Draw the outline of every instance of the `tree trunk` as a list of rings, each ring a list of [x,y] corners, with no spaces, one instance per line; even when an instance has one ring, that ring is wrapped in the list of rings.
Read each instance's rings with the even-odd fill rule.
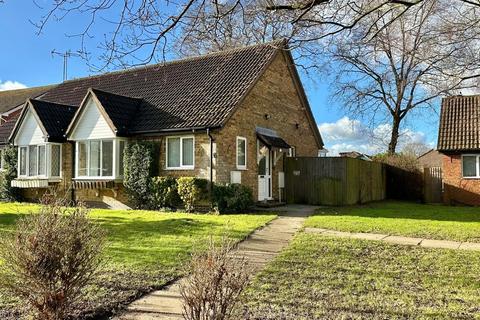
[[[393,119],[391,137],[388,147],[388,154],[393,154],[396,152],[397,142],[398,144],[399,133],[400,121],[401,121],[400,117],[394,115]]]

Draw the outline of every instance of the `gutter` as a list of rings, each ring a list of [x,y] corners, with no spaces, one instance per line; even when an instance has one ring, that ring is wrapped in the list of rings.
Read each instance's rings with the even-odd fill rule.
[[[201,127],[180,128],[165,129],[159,130],[148,130],[138,131],[132,132],[131,136],[139,135],[158,134],[166,134],[180,132],[190,132],[203,131],[207,131],[207,133],[213,129],[218,129],[222,127],[218,124],[217,126]]]

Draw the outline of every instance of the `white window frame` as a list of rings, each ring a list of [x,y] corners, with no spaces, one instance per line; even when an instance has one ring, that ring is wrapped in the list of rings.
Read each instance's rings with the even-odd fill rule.
[[[17,150],[17,174],[18,178],[27,179],[51,179],[49,178],[57,179],[62,178],[63,174],[63,167],[62,163],[63,151],[62,144],[58,143],[44,143],[28,145],[22,145],[18,146]],[[51,176],[51,155],[52,145],[60,145],[60,176]],[[30,163],[29,154],[30,156],[29,148],[32,147],[37,147],[37,162],[36,175],[29,175],[29,167]],[[45,174],[38,174],[40,169],[39,162],[39,146],[45,146]],[[26,168],[25,175],[21,175],[21,160],[20,153],[21,148],[26,148],[26,165],[25,163]]]
[[[185,136],[170,136],[166,137],[165,142],[166,149],[165,158],[165,166],[166,170],[194,170],[195,166],[195,136],[193,135],[189,135]],[[171,139],[177,139],[179,138],[180,140],[180,166],[178,167],[170,167],[168,163],[168,141]],[[193,139],[193,164],[191,165],[183,165],[183,140],[185,140],[186,139]]]
[[[461,169],[462,178],[465,179],[480,179],[480,154],[462,154]],[[476,157],[476,175],[474,176],[465,176],[463,170],[464,164],[463,166],[464,157],[467,157],[465,156],[472,157]]]
[[[118,169],[120,161],[119,146],[119,141],[124,141],[125,145],[128,142],[124,139],[112,138],[107,138],[103,139],[96,139],[80,140],[76,141],[75,148],[75,179],[86,180],[107,180],[120,179],[124,177],[119,175],[119,169]],[[112,171],[112,175],[108,176],[92,176],[88,175],[90,171],[90,154],[91,142],[100,142],[100,172],[104,171],[103,170],[103,141],[111,141],[113,146]],[[80,143],[87,143],[87,162],[86,171],[87,175],[79,176],[79,156],[80,158],[79,146]]]
[[[247,168],[247,161],[248,156],[247,148],[248,150],[247,138],[241,136],[237,136],[236,139],[236,168],[239,170],[246,170]],[[245,145],[245,152],[244,157],[245,163],[244,165],[240,165],[238,159],[239,161],[239,152],[238,154],[239,148],[239,143],[240,141],[244,141]]]

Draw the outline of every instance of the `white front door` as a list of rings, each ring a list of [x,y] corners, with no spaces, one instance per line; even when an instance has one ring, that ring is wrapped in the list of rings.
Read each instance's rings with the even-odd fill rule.
[[[259,153],[258,176],[258,200],[263,201],[272,199],[271,194],[272,181],[271,180],[271,151],[269,150],[263,154]]]

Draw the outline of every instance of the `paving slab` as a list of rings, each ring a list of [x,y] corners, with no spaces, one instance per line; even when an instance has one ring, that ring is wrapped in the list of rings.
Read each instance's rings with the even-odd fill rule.
[[[407,245],[419,245],[422,241],[424,239],[420,238],[416,238],[400,236],[388,236],[385,238],[381,240],[383,241],[396,244]]]
[[[367,233],[352,233],[350,238],[368,240],[372,240],[379,241],[384,239],[388,237],[389,236],[385,234]]]
[[[480,251],[480,243],[478,243],[464,242],[460,244],[459,249],[464,250]]]
[[[453,249],[457,249],[461,246],[461,242],[442,240],[441,240],[424,239],[420,244],[420,246],[430,248],[438,248]]]

